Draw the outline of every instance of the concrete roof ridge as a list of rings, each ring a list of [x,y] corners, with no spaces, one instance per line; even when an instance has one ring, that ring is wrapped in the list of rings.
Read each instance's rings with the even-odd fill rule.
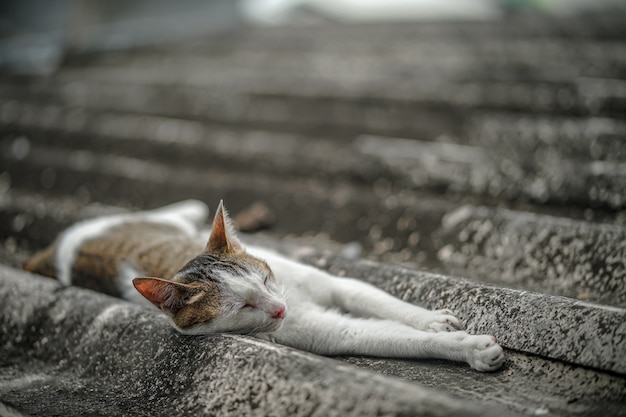
[[[626,307],[626,290],[623,285],[625,268],[624,255],[626,248],[626,227],[620,224],[598,223],[529,212],[469,205],[465,205],[446,214],[437,233],[438,245],[437,259],[451,272],[475,277],[494,284],[522,288],[555,295],[560,295],[620,307]]]
[[[0,300],[4,306],[0,313],[0,329],[3,360],[18,368],[22,383],[17,390],[10,378],[0,380],[0,399],[29,414],[79,416],[95,409],[103,415],[260,415],[275,414],[334,416],[347,415],[447,415],[452,416],[515,415],[510,411],[456,398],[447,393],[347,365],[325,358],[244,336],[218,335],[188,337],[175,332],[158,313],[105,295],[74,287],[61,287],[59,283],[0,265]],[[40,378],[27,378],[36,373]]]
[[[445,215],[442,219],[442,226],[445,228],[451,228],[455,226],[459,223],[471,217],[486,217],[491,216],[495,213],[504,218],[510,221],[522,222],[545,223],[552,225],[568,227],[578,227],[592,229],[620,231],[622,233],[626,233],[626,227],[620,224],[594,222],[587,220],[581,220],[528,211],[508,209],[499,207],[495,208],[486,206],[469,204],[463,204]]]

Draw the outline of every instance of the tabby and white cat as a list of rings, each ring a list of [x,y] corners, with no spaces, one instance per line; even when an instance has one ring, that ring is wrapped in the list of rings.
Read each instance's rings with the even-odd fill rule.
[[[35,255],[25,266],[26,270],[57,278],[66,285],[72,284],[94,289],[133,301],[148,301],[165,313],[177,330],[186,334],[205,334],[219,332],[242,333],[322,355],[364,355],[394,358],[440,358],[466,362],[477,371],[492,371],[498,369],[504,361],[503,351],[493,336],[467,334],[449,310],[430,311],[402,301],[370,285],[356,279],[335,277],[325,272],[286,258],[272,251],[257,247],[244,247],[235,235],[223,205],[219,205],[208,240],[201,230],[208,212],[203,202],[190,200],[156,210],[98,218],[78,223],[63,232],[51,246]]]

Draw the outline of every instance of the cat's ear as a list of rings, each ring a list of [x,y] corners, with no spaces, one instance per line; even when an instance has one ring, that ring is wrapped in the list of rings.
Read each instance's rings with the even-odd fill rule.
[[[242,247],[233,230],[229,216],[223,205],[223,201],[220,201],[212,226],[211,234],[205,250],[211,253],[236,253],[242,251]]]
[[[160,309],[167,313],[175,314],[184,306],[191,296],[198,292],[197,288],[189,285],[158,278],[146,277],[142,278],[137,278],[133,279],[133,284],[137,291],[145,297],[149,301]]]

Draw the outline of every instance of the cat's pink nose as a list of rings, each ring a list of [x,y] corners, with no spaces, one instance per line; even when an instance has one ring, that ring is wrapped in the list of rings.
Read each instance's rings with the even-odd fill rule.
[[[272,318],[279,319],[283,319],[284,317],[285,312],[285,308],[284,306],[280,306],[280,307],[271,313]]]

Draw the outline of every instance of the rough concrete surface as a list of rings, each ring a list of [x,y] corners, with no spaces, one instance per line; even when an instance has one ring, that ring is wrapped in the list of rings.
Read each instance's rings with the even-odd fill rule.
[[[626,408],[624,227],[626,223],[625,157],[626,71],[624,10],[556,16],[509,11],[493,21],[354,24],[322,23],[303,26],[235,27],[228,33],[125,49],[89,49],[98,39],[85,39],[84,49],[69,51],[52,71],[24,76],[0,71],[0,264],[0,412],[39,415],[160,415],[268,414],[331,415],[356,414],[622,416]],[[243,337],[222,335],[194,338],[177,335],[153,313],[106,297],[18,272],[21,263],[76,220],[101,214],[152,208],[187,198],[203,199],[212,209],[223,198],[233,215],[245,216],[254,207],[265,207],[263,221],[241,222],[241,227],[266,229],[248,238],[340,275],[357,276],[410,302],[454,309],[470,331],[494,333],[505,346],[508,359],[501,371],[481,375],[462,364],[433,360],[407,361],[357,357],[323,358]],[[106,39],[120,26],[99,27]]]
[[[623,282],[626,271],[626,228],[609,224],[596,224],[587,222],[567,220],[532,214],[521,215],[507,210],[495,210],[484,207],[464,206],[446,215],[442,223],[442,242],[438,257],[452,273],[463,273],[495,283],[544,292],[626,308],[626,287]]]
[[[392,415],[459,416],[486,415],[479,405],[396,379],[334,363],[330,360],[243,336],[225,335],[190,337],[177,334],[158,313],[87,290],[62,287],[55,281],[26,274],[10,268],[0,267],[0,297],[3,307],[1,315],[2,371],[0,378],[0,399],[14,408],[29,414],[53,416],[114,415],[317,415]],[[508,411],[494,409],[488,415],[500,415]]]

